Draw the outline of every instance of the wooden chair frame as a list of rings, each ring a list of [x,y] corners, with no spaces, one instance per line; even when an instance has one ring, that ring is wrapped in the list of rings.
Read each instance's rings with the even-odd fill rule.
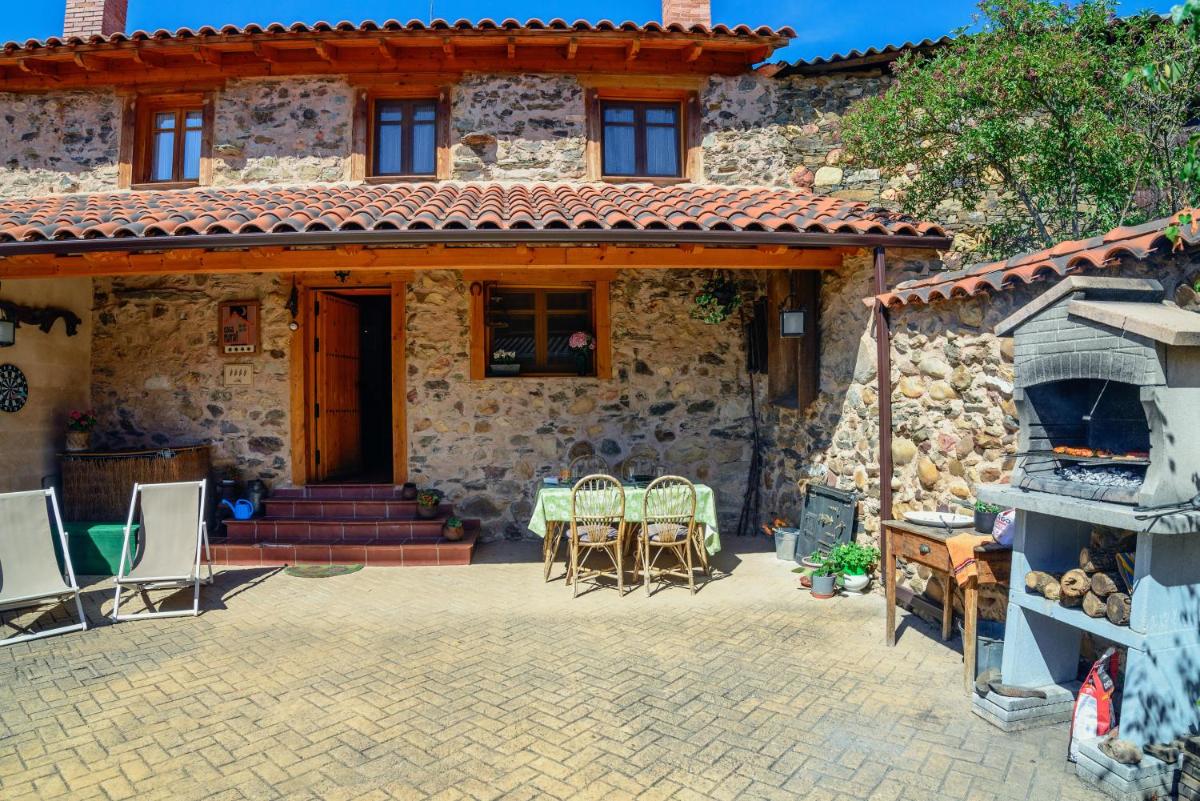
[[[691,593],[696,593],[693,556],[695,549],[700,568],[708,575],[708,563],[703,541],[697,535],[698,528],[696,522],[697,495],[695,486],[685,478],[678,476],[664,476],[652,481],[644,493],[641,527],[639,531],[633,578],[635,584],[641,574],[647,596],[651,594],[651,582],[656,579],[663,580],[669,577],[686,579]],[[676,557],[683,569],[659,566],[658,561],[667,551]],[[669,539],[654,539],[655,532],[673,529],[681,533]]]
[[[582,478],[574,485],[571,496],[570,545],[570,564],[568,581],[573,583],[573,597],[577,597],[582,580],[589,578],[596,579],[605,575],[616,575],[618,593],[624,596],[625,497],[621,483],[613,475],[593,474]],[[614,570],[603,567],[586,569],[587,558],[598,553],[605,553]],[[582,535],[615,530],[615,536],[584,540]]]

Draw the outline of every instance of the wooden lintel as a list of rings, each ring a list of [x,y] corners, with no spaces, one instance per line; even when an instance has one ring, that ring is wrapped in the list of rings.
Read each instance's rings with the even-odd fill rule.
[[[640,247],[608,245],[584,247],[449,247],[435,245],[417,247],[371,248],[352,246],[335,249],[282,250],[276,248],[229,251],[175,250],[161,253],[102,253],[71,256],[37,255],[0,258],[0,279],[63,276],[92,276],[185,273],[300,272],[340,270],[391,271],[411,272],[436,269],[604,268],[609,269],[832,269],[842,265],[841,251],[785,249],[784,253],[768,253],[756,248]]]
[[[698,43],[689,47],[686,52],[685,59],[688,62],[694,62],[699,58],[703,51],[703,45]]]
[[[577,38],[571,38],[568,43],[567,47],[566,56],[569,61],[575,59],[578,49],[579,43]]]

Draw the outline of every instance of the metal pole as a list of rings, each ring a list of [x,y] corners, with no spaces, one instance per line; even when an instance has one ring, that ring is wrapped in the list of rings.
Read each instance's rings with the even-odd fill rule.
[[[877,345],[877,360],[879,461],[881,569],[885,590],[895,579],[895,567],[892,555],[888,552],[887,539],[883,534],[882,521],[892,519],[892,489],[891,485],[893,472],[892,452],[891,363],[890,355],[891,345],[889,322],[887,309],[881,299],[875,301],[875,334]],[[885,249],[877,246],[874,250],[875,292],[877,298],[887,292],[886,263]]]

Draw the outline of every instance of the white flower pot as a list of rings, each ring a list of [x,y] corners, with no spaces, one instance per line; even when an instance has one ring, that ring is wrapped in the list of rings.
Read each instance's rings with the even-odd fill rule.
[[[870,584],[871,578],[869,574],[864,573],[860,575],[853,575],[847,574],[843,576],[843,587],[847,592],[862,593],[866,591]]]

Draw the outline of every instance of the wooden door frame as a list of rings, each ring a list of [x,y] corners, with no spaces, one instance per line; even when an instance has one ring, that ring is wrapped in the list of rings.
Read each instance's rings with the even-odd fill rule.
[[[299,307],[296,320],[300,327],[292,333],[290,348],[290,389],[291,461],[292,483],[300,487],[315,476],[315,421],[313,416],[315,387],[314,324],[312,306],[316,291],[330,291],[345,295],[390,296],[392,427],[392,445],[393,483],[399,485],[408,479],[408,450],[406,416],[406,377],[405,300],[407,285],[406,281],[382,276],[375,282],[345,284],[319,276],[308,277],[296,276],[296,287]]]

